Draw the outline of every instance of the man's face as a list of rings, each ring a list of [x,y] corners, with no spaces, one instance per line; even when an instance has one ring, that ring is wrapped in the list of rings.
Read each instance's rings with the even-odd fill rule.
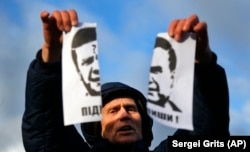
[[[121,97],[123,98],[118,98],[114,99],[105,105],[102,109],[102,118],[101,123],[102,129],[101,133],[102,137],[109,140],[109,142],[113,143],[124,144],[129,144],[141,139],[142,139],[142,123],[141,116],[138,110],[137,106],[133,98]]]
[[[150,73],[149,87],[148,98],[152,101],[158,101],[159,99],[159,93],[162,94],[166,94],[163,92],[170,92],[170,87],[173,80],[171,79],[171,75],[169,67],[169,55],[167,51],[159,47],[158,47],[156,48],[155,49],[153,59],[151,64]]]
[[[93,41],[76,48],[77,60],[77,61],[84,83],[88,83],[86,84],[90,87],[86,89],[89,89],[94,90],[94,91],[99,92],[100,90],[100,81],[99,68],[97,54],[97,41]],[[91,90],[87,90],[89,91]]]

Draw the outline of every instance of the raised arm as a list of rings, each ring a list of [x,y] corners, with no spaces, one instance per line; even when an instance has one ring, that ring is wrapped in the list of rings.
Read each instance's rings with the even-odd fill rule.
[[[209,46],[207,27],[206,22],[200,22],[197,15],[193,14],[187,18],[180,19],[176,19],[171,22],[168,31],[169,35],[177,41],[182,41],[183,35],[187,32],[193,32],[196,36],[197,40],[196,47],[195,66],[194,83],[193,106],[193,121],[194,129],[193,131],[181,129],[178,129],[174,134],[174,136],[192,136],[196,135],[217,136],[229,136],[229,100],[228,87],[227,83],[226,74],[223,68],[217,64],[217,56],[211,50]],[[168,139],[164,139],[154,150],[155,152],[162,151],[168,151]]]
[[[63,31],[67,32],[71,30],[72,26],[76,26],[78,23],[78,19],[77,12],[74,10],[64,11],[66,10],[60,11],[55,10],[51,15],[46,11],[41,12],[40,16],[42,21],[43,29],[44,43],[42,47],[42,59],[45,63],[49,63],[59,61],[61,60],[61,54],[63,37],[62,33]]]
[[[195,70],[194,87],[193,109],[193,113],[194,131],[190,131],[178,130],[175,135],[229,135],[229,98],[227,81],[225,72],[223,68],[217,64],[217,59],[216,55],[212,52],[209,46],[209,42],[206,22],[200,22],[197,15],[193,14],[187,18],[173,20],[170,25],[168,31],[169,35],[178,41],[181,41],[184,33],[188,32],[192,32],[196,34],[197,41],[196,46]]]
[[[195,62],[198,63],[211,63],[213,59],[212,58],[212,53],[209,46],[208,34],[207,30],[207,26],[206,22],[200,22],[198,16],[194,14],[187,18],[181,19],[176,19],[172,21],[168,29],[168,31],[169,35],[175,39],[177,41],[181,41],[184,33],[191,32],[195,33],[197,38],[196,49],[196,58]]]
[[[65,127],[63,123],[62,100],[61,65],[62,33],[64,31],[69,31],[73,25],[77,25],[77,18],[75,10],[69,11],[54,11],[51,16],[45,11],[41,13],[41,18],[43,27],[44,39],[44,43],[41,50],[37,53],[37,57],[30,65],[27,75],[25,102],[25,110],[23,115],[22,128],[22,134],[24,146],[27,152],[62,151],[82,151],[90,149],[78,133],[74,126],[69,126]],[[69,17],[74,18],[72,21]]]

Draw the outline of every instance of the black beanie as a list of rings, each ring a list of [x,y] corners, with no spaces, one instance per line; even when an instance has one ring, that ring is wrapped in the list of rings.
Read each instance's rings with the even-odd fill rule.
[[[122,83],[118,82],[108,82],[110,83],[106,83],[101,86],[102,104],[103,106],[113,99],[120,97],[130,97],[134,99],[135,101],[142,119],[142,130],[143,140],[147,145],[149,147],[153,138],[152,129],[153,122],[151,118],[148,116],[146,108],[146,99],[142,93],[136,89]],[[88,123],[82,123],[81,125],[81,129],[84,136],[88,143],[88,144],[92,145],[99,141],[101,138],[101,126],[100,122],[92,122]]]

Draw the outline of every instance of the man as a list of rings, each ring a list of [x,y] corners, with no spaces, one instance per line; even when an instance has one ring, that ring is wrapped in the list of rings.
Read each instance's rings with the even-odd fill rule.
[[[76,68],[76,70],[80,77],[83,84],[87,91],[87,95],[90,94],[91,96],[95,96],[100,95],[100,80],[98,60],[97,51],[97,46],[96,33],[95,28],[83,28],[76,33],[73,39],[72,46],[72,52],[71,50],[72,58],[73,62]],[[85,73],[88,72],[87,74]]]
[[[181,112],[181,111],[170,98],[171,90],[174,86],[174,76],[176,65],[176,55],[170,43],[166,40],[160,37],[157,37],[154,49],[154,56],[151,64],[150,73],[149,87],[148,98],[148,102],[149,102],[161,107],[165,107],[167,103],[168,103],[171,108],[175,111],[177,112]],[[157,60],[161,58],[165,58],[165,60]],[[168,94],[164,93],[168,92]]]
[[[147,114],[145,105],[146,99],[138,90],[124,84],[115,82],[103,84],[101,88],[101,92],[103,101],[102,113],[103,117],[101,122],[83,124],[82,131],[88,143],[88,145],[78,133],[74,126],[63,126],[62,105],[61,70],[62,31],[70,31],[71,27],[78,24],[77,14],[75,10],[68,11],[54,11],[51,16],[46,11],[41,13],[44,37],[44,43],[36,58],[31,64],[28,71],[26,87],[26,96],[25,111],[23,116],[22,133],[24,146],[27,152],[52,151],[72,151],[76,152],[85,151],[148,151],[153,137],[151,128],[152,126],[152,121]],[[229,122],[228,109],[228,93],[226,79],[224,70],[220,66],[216,64],[216,57],[209,48],[208,43],[207,27],[205,22],[200,22],[196,15],[192,15],[185,19],[175,20],[170,23],[168,34],[176,40],[180,41],[183,34],[190,31],[195,33],[198,38],[196,49],[196,63],[194,93],[194,123],[195,130],[191,132],[183,130],[179,131],[177,135],[197,135],[229,135],[228,126]],[[166,139],[153,151],[167,151]]]
[[[87,140],[88,144],[92,146],[92,151],[133,151],[148,151],[148,147],[149,147],[153,138],[152,129],[152,122],[151,118],[147,115],[146,108],[146,99],[141,92],[129,86],[119,82],[110,82],[102,85],[102,90],[101,88],[103,105],[102,112],[102,119],[100,122],[86,123],[82,124],[82,131],[86,140]]]

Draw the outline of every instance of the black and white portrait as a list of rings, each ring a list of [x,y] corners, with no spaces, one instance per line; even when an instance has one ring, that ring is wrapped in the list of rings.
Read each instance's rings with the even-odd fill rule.
[[[96,29],[96,23],[81,23],[77,26],[72,28],[70,32],[65,32],[63,38],[62,63],[62,70],[63,92],[63,102],[64,120],[64,124],[67,125],[78,123],[86,122],[99,121],[101,118],[101,114],[100,110],[101,104],[101,92],[100,75],[98,55],[98,45]]]
[[[170,98],[171,92],[175,84],[174,85],[175,79],[175,73],[177,61],[177,57],[174,50],[169,42],[165,39],[161,37],[157,37],[155,42],[153,58],[151,63],[150,72],[149,84],[148,95],[148,102],[164,108],[167,104],[171,107],[173,111],[180,112],[181,112],[181,110]]]
[[[96,32],[95,28],[90,27],[88,28],[83,28],[81,29],[74,35],[72,43],[72,49],[71,53],[73,62],[80,79],[87,91],[85,95],[96,96],[100,95],[100,78],[98,62],[98,56],[97,49],[98,49],[97,45]]]

